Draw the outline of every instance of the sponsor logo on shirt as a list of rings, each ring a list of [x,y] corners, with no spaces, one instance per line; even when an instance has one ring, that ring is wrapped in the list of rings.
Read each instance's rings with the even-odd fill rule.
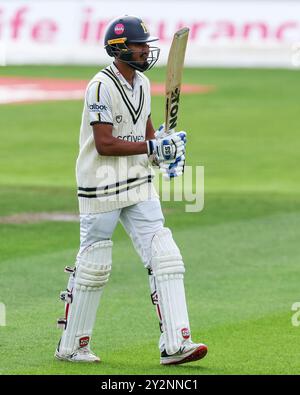
[[[105,111],[107,110],[107,107],[104,105],[99,104],[95,103],[92,104],[88,106],[90,112],[94,112]]]
[[[126,141],[135,142],[143,141],[145,140],[144,136],[138,135],[139,136],[135,135],[131,134],[131,135],[120,136],[120,135],[116,137],[118,138]]]

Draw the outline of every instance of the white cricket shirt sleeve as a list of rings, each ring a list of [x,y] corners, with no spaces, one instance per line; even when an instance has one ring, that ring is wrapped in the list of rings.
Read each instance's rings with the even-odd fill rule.
[[[96,81],[90,85],[87,91],[86,96],[86,103],[89,114],[89,120],[91,125],[98,123],[104,123],[113,124],[112,107],[112,103],[108,88],[103,82]]]

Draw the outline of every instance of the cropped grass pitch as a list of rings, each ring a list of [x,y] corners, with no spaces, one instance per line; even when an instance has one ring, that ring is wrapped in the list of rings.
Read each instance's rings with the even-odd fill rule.
[[[96,366],[76,365],[55,361],[52,355],[61,333],[56,328],[56,318],[63,315],[63,305],[59,300],[59,292],[65,289],[67,278],[63,271],[64,266],[73,264],[79,241],[79,227],[78,223],[48,222],[21,224],[0,224],[0,302],[6,305],[6,326],[0,327],[0,374],[292,374],[298,374],[300,367],[300,328],[292,326],[292,304],[300,300],[299,274],[300,270],[300,170],[299,166],[300,128],[299,108],[300,96],[299,72],[284,70],[232,70],[184,69],[184,83],[215,84],[215,92],[204,95],[182,95],[179,126],[188,132],[187,165],[205,165],[205,208],[200,213],[184,213],[184,203],[164,203],[166,226],[170,227],[181,249],[186,266],[185,282],[193,339],[208,344],[210,354],[203,360],[192,364],[168,367],[160,366],[157,344],[159,333],[155,311],[150,300],[147,275],[123,229],[119,226],[114,235],[113,268],[111,279],[104,292],[97,318],[93,339],[93,350],[101,356],[102,363]],[[34,212],[77,212],[76,190],[74,168],[78,147],[78,137],[82,106],[82,101],[70,101],[19,105],[0,105],[1,154],[0,159],[0,215]],[[96,73],[97,68],[71,67],[7,67],[1,69],[1,74],[88,79]],[[152,98],[152,117],[156,126],[160,125],[164,112],[164,96]],[[164,73],[159,68],[148,74],[153,81],[164,82]]]

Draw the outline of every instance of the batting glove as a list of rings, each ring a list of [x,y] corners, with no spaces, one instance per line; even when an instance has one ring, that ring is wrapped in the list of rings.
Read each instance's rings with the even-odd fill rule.
[[[185,150],[186,138],[186,133],[182,131],[183,132],[176,132],[161,139],[155,140],[157,139],[149,140],[147,141],[148,155],[149,157],[153,156],[157,159],[159,163],[161,162],[170,163],[174,162],[177,158],[184,154]]]
[[[161,139],[167,136],[167,134],[165,132],[165,123],[161,124],[159,128],[155,131],[155,138],[158,139],[156,140]],[[175,129],[170,129],[168,135],[175,133]]]
[[[169,180],[170,180],[175,177],[181,176],[184,173],[185,157],[184,155],[179,156],[174,162],[169,164],[162,162],[159,164],[160,170],[164,179]]]

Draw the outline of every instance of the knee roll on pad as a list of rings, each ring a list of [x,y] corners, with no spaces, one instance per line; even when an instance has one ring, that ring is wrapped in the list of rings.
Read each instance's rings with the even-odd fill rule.
[[[184,264],[179,249],[173,239],[171,231],[167,228],[163,228],[161,231],[156,232],[152,240],[151,250],[152,256],[151,263],[152,269],[154,273],[157,280],[161,281],[166,280],[170,278],[182,278],[185,271]]]
[[[66,318],[65,329],[63,333],[59,347],[59,353],[66,355],[71,355],[77,348],[89,345],[99,303],[103,288],[108,281],[111,270],[112,256],[112,246],[113,244],[111,240],[106,240],[94,243],[88,247],[78,256],[74,281],[74,287],[72,294],[71,302],[68,306],[68,315]]]
[[[152,268],[155,272],[157,278],[161,280],[169,278],[168,275],[173,276],[178,275],[177,278],[182,278],[185,271],[184,264],[179,250],[176,244],[173,239],[171,232],[168,228],[164,228],[155,234],[152,240]]]
[[[151,265],[155,281],[158,303],[161,314],[163,335],[165,344],[164,347],[169,355],[176,353],[179,349],[183,341],[190,338],[190,328],[186,303],[184,285],[183,281],[185,269],[181,254],[176,244],[173,239],[171,232],[168,228],[163,228],[155,234],[152,240],[151,250],[152,254]]]
[[[84,287],[88,288],[99,288],[104,286],[108,281],[111,269],[111,253],[112,243],[109,239],[108,241],[103,241],[97,242],[86,248],[79,257],[77,262],[76,277],[75,285],[76,283],[76,288],[81,287],[84,291]]]

